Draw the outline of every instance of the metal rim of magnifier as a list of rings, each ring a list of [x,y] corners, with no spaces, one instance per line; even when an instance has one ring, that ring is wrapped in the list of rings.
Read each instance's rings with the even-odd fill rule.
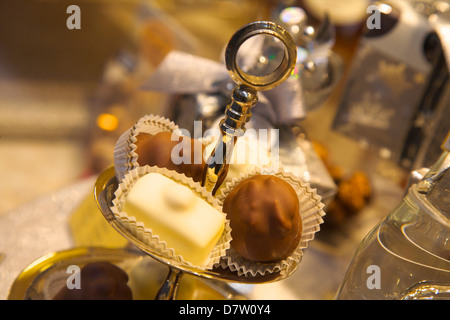
[[[291,35],[281,26],[269,21],[258,21],[249,24],[240,29],[233,35],[228,44],[226,49],[225,56],[226,67],[233,80],[238,84],[244,84],[258,91],[269,90],[279,85],[289,77],[296,64],[297,49],[294,41]],[[270,35],[275,37],[281,41],[285,47],[283,59],[275,71],[269,74],[261,76],[257,76],[247,73],[240,68],[237,63],[237,54],[242,44],[250,38],[257,35]]]

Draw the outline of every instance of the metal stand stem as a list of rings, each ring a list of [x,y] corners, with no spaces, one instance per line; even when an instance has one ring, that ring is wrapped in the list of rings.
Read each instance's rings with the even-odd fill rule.
[[[164,283],[160,289],[159,290],[155,298],[155,300],[175,300],[179,284],[179,282],[183,274],[181,270],[174,268],[169,267],[169,272]]]

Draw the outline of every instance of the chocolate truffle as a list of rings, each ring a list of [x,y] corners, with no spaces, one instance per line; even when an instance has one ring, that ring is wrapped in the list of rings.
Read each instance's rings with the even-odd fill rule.
[[[66,285],[56,294],[53,300],[132,300],[132,293],[127,284],[128,280],[128,276],[125,271],[113,264],[105,261],[87,263],[80,271],[80,289],[75,288],[69,289]]]
[[[296,248],[300,240],[302,229],[302,224],[299,212],[299,201],[296,192],[289,183],[278,177],[271,175],[255,175],[240,182],[229,194],[225,199],[223,209],[230,221],[232,241],[231,246],[241,255],[250,260],[258,262],[270,262],[277,261],[287,258]]]
[[[137,141],[135,142],[136,148],[135,152],[138,156],[137,161],[140,166],[150,165],[169,169],[185,175],[197,182],[201,182],[203,171],[207,166],[203,158],[204,145],[198,140],[187,137],[180,137],[172,142],[172,132],[160,132],[155,135],[151,135],[146,133],[139,133],[136,137]],[[175,163],[172,159],[172,153],[173,149],[178,160],[183,161],[180,163]],[[190,154],[184,154],[187,150]]]

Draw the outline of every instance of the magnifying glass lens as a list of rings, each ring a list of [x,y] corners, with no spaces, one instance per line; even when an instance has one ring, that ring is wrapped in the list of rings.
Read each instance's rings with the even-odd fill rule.
[[[241,46],[237,54],[236,61],[238,67],[244,72],[250,75],[259,76],[265,76],[275,72],[282,62],[284,57],[287,53],[284,44],[277,38],[263,34],[259,34],[247,39]]]

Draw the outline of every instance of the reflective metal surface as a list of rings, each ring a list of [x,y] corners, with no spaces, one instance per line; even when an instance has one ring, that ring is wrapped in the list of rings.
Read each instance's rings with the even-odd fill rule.
[[[57,292],[61,287],[59,282],[54,275],[62,271],[64,274],[69,265],[75,265],[79,266],[96,261],[108,261],[112,263],[116,263],[131,259],[135,260],[141,258],[136,252],[116,249],[96,248],[78,248],[74,249],[49,253],[34,261],[22,270],[11,286],[7,300],[51,300],[54,292]],[[64,286],[65,280],[62,284]]]
[[[245,124],[250,120],[252,107],[256,105],[258,99],[257,95],[257,91],[268,90],[278,86],[290,76],[295,66],[297,56],[297,52],[295,44],[289,33],[281,26],[269,21],[258,21],[249,24],[238,30],[231,38],[227,46],[225,54],[225,60],[227,69],[231,77],[238,85],[232,92],[232,103],[226,107],[225,117],[220,123],[220,130],[223,138],[218,142],[211,155],[207,161],[208,167],[202,180],[202,183],[208,191],[212,191],[213,195],[217,191],[227,174],[229,162],[235,143],[239,136],[243,135],[245,131]],[[280,64],[271,72],[259,75],[245,72],[238,64],[238,52],[242,44],[256,35],[269,35],[281,40],[284,46],[284,53]]]
[[[151,261],[140,251],[130,247],[121,249],[117,249],[97,247],[82,247],[49,253],[32,262],[22,270],[11,286],[7,299],[12,300],[52,300],[55,295],[66,283],[71,274],[67,274],[67,268],[74,265],[82,267],[90,263],[104,261],[114,264],[128,274],[128,285],[133,293],[133,300],[153,299],[163,277],[167,272],[167,268],[155,261]],[[216,299],[246,299],[246,297],[226,284],[218,284],[213,281],[204,281],[197,277],[186,277],[185,281],[181,282],[179,299],[189,299],[193,297],[200,299],[207,299],[212,297]],[[172,294],[170,290],[159,293],[168,295]],[[167,287],[163,284],[161,291]],[[175,275],[179,272],[170,271]],[[178,289],[178,285],[173,288]]]
[[[425,282],[414,285],[406,291],[400,298],[400,300],[450,300],[450,285],[445,285],[438,283],[426,282]]]
[[[226,49],[225,57],[227,69],[234,81],[238,84],[245,84],[259,91],[272,89],[280,84],[289,77],[296,63],[296,46],[290,34],[280,26],[270,21],[258,21],[247,25],[236,32],[230,40]],[[285,53],[279,67],[272,73],[264,75],[256,75],[247,73],[242,70],[237,63],[237,56],[239,49],[244,42],[255,35],[263,35],[265,34],[270,35],[282,41],[285,47]]]

